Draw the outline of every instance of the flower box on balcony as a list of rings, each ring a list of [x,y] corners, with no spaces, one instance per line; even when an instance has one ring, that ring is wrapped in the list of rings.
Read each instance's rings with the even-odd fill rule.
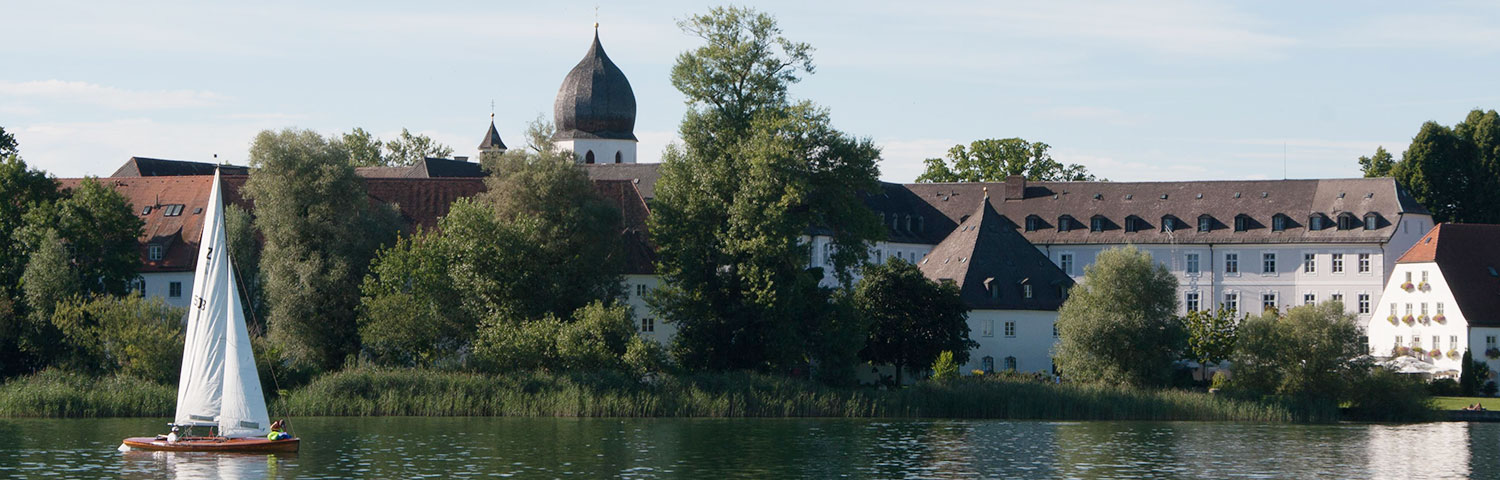
[[[1461,354],[1456,349],[1452,349],[1448,351],[1447,356],[1449,359],[1456,360],[1460,358]]]
[[[1394,326],[1399,324],[1399,319],[1396,315],[1392,314],[1392,315],[1388,316],[1387,320]]]
[[[1432,320],[1440,324],[1444,324],[1446,323],[1446,319],[1445,315],[1440,314],[1433,317]]]
[[[1408,325],[1412,325],[1414,322],[1414,318],[1412,315],[1408,314],[1408,315],[1403,316],[1402,321]]]
[[[1423,281],[1416,287],[1420,290],[1425,292],[1430,291],[1431,287],[1430,283]]]
[[[1402,289],[1408,292],[1409,292],[1413,291],[1414,287],[1415,287],[1413,283],[1409,282],[1405,282],[1399,287]]]

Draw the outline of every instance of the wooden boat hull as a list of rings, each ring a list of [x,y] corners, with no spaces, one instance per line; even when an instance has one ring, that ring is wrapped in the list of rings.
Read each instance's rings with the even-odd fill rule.
[[[154,437],[133,437],[123,440],[124,445],[133,449],[156,451],[205,452],[267,453],[297,452],[300,443],[298,438],[271,440],[264,438],[193,437],[175,442],[170,442]]]

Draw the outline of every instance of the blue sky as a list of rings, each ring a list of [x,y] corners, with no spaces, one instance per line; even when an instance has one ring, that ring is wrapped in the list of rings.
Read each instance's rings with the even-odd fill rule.
[[[1382,144],[1399,156],[1424,120],[1452,125],[1473,108],[1500,109],[1500,2],[1215,2],[1146,0],[1138,2],[756,2],[752,6],[777,16],[787,38],[812,44],[818,71],[794,87],[793,94],[830,108],[836,127],[883,146],[882,179],[907,183],[920,173],[922,160],[974,139],[1016,137],[1051,144],[1056,159],[1083,165],[1112,180],[1303,178],[1359,176],[1355,159]],[[453,146],[457,155],[473,155],[488,124],[493,99],[499,133],[514,146],[528,121],[550,113],[558,85],[589,47],[597,4],[602,44],[630,79],[640,105],[636,129],[641,161],[654,161],[674,135],[685,105],[668,79],[676,55],[699,44],[676,27],[676,20],[707,8],[697,2],[140,2],[14,2],[6,7],[0,38],[0,124],[18,137],[25,160],[58,176],[107,175],[131,156],[244,163],[249,140],[262,128],[300,127],[331,134],[360,126],[388,139],[406,127]]]

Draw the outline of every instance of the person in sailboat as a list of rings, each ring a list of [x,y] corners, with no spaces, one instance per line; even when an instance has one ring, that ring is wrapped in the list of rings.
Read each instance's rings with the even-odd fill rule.
[[[179,428],[176,426],[172,426],[170,433],[166,437],[166,441],[169,443],[175,443],[179,438],[179,434],[178,436]]]
[[[290,438],[292,437],[289,433],[285,432],[284,419],[279,419],[271,424],[270,428],[270,432],[267,437],[270,440],[278,440]]]

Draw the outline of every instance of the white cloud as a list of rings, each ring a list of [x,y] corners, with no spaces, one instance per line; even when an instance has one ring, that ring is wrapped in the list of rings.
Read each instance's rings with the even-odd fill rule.
[[[191,90],[172,90],[150,91],[128,90],[85,82],[54,80],[15,82],[0,82],[0,96],[43,99],[55,101],[85,104],[123,110],[141,110],[201,107],[219,105],[227,99],[223,96],[212,92]]]
[[[132,156],[213,162],[217,153],[219,160],[241,165],[247,164],[248,144],[261,129],[279,127],[275,122],[204,123],[200,122],[166,123],[144,118],[132,118],[98,122],[56,122],[21,126],[15,131],[25,161],[58,177],[78,177],[86,175],[107,176]]]
[[[1439,50],[1448,53],[1486,54],[1500,50],[1500,27],[1495,23],[1500,20],[1500,15],[1486,15],[1476,10],[1466,14],[1399,14],[1381,15],[1361,20],[1334,33],[1332,43],[1338,46],[1389,49]]]

